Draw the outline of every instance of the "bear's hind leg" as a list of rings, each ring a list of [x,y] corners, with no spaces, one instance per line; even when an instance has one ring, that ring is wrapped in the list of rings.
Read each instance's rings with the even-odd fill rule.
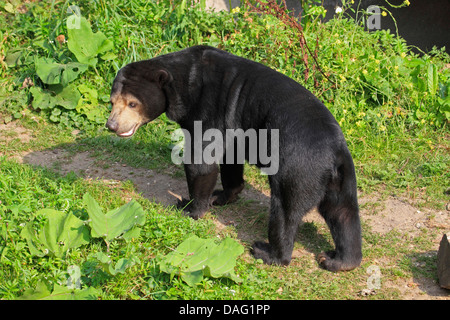
[[[318,259],[320,266],[329,271],[344,271],[351,270],[359,266],[362,258],[361,245],[361,231],[358,204],[356,197],[356,189],[353,196],[349,196],[345,192],[346,190],[340,192],[338,191],[328,190],[327,194],[318,207],[319,212],[324,218],[329,227],[336,247],[334,251],[319,254]]]
[[[271,201],[271,210],[269,222],[268,233],[269,243],[261,242],[255,242],[252,248],[251,252],[256,259],[262,259],[265,264],[289,265],[292,255],[296,234],[298,230],[298,226],[303,213],[308,211],[303,209],[301,213],[297,210],[287,213],[281,202],[280,197],[273,193],[272,192]]]

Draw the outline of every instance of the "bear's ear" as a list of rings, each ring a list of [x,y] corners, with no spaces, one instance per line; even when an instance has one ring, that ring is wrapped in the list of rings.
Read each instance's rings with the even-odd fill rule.
[[[171,81],[172,81],[172,76],[168,71],[161,69],[155,72],[154,78],[159,88],[163,88],[165,85]]]

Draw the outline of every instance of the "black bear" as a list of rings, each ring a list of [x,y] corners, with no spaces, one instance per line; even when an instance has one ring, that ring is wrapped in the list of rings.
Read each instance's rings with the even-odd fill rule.
[[[268,175],[271,192],[271,202],[268,235],[269,242],[255,242],[251,251],[255,258],[259,258],[268,264],[289,265],[291,258],[296,234],[300,220],[312,208],[317,207],[330,229],[336,248],[332,251],[319,254],[318,261],[321,267],[331,271],[350,270],[358,266],[362,259],[361,236],[356,179],[353,161],[342,132],[336,120],[326,107],[310,92],[292,79],[261,64],[208,46],[196,46],[176,52],[128,64],[119,71],[112,85],[111,98],[112,110],[106,126],[120,136],[128,137],[133,135],[137,129],[165,112],[168,118],[178,123],[184,132],[195,136],[196,124],[201,124],[201,135],[213,128],[225,137],[229,130],[254,131],[259,142],[272,142],[276,132],[276,147],[269,145],[266,151],[277,157],[276,171]],[[236,145],[223,142],[224,150],[215,163],[194,159],[195,147],[187,146],[190,156],[184,164],[190,199],[181,204],[193,219],[201,218],[211,205],[222,205],[234,201],[244,186],[243,163],[236,161]],[[223,191],[214,191],[219,171],[219,166]],[[246,160],[257,150],[246,144]],[[261,167],[268,167],[258,156],[255,164]],[[206,146],[203,140],[200,149]],[[247,142],[251,135],[245,136]]]

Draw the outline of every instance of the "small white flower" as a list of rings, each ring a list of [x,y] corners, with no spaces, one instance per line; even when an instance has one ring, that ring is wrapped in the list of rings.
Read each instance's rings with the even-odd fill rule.
[[[339,7],[336,7],[335,12],[337,13],[341,13],[343,11],[341,7],[337,6]]]

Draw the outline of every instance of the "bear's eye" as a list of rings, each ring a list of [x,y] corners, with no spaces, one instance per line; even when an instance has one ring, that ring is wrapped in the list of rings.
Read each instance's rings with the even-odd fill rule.
[[[132,102],[131,102],[128,104],[129,108],[135,108],[136,107],[136,103]]]

